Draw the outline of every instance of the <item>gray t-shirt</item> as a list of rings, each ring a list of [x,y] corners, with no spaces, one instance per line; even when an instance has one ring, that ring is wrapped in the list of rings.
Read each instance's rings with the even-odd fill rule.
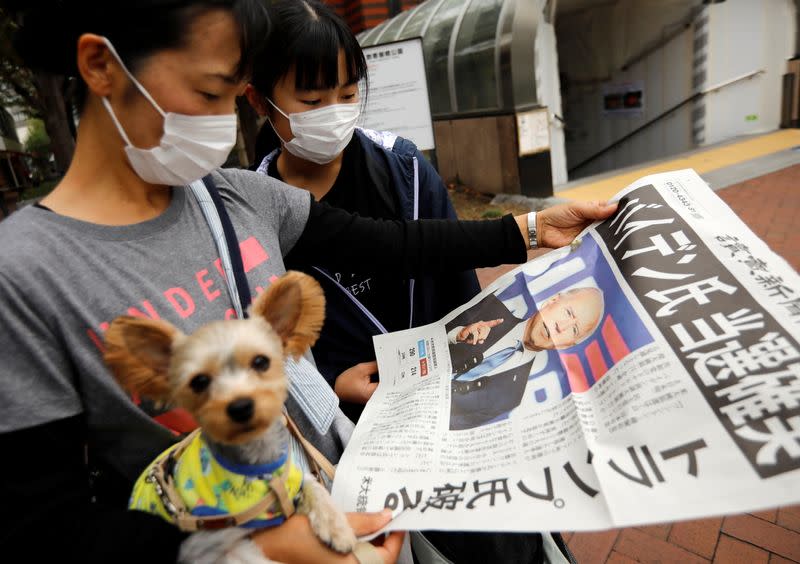
[[[121,314],[140,315],[164,319],[186,332],[230,314],[232,305],[219,265],[219,258],[211,232],[193,195],[185,188],[175,188],[169,208],[157,218],[130,226],[103,226],[75,220],[40,208],[27,207],[0,223],[0,392],[0,432],[13,431],[84,413],[92,450],[132,480],[151,459],[175,440],[175,435],[168,427],[181,430],[182,420],[180,410],[162,412],[144,400],[137,404],[126,395],[110,374],[102,361],[102,335],[109,322]],[[232,221],[239,240],[248,281],[254,294],[285,272],[283,258],[301,236],[309,215],[310,194],[253,172],[227,169],[214,172],[213,178]],[[336,419],[333,433],[317,434],[297,406],[289,402],[289,411],[312,442],[336,462],[346,439],[335,434],[340,427],[347,434],[347,423]]]

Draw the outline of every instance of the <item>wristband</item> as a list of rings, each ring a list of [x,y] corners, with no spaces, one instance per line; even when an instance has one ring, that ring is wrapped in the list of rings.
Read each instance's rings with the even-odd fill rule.
[[[537,212],[533,211],[530,211],[527,216],[529,240],[529,248],[534,249],[538,248],[537,232],[536,217]]]

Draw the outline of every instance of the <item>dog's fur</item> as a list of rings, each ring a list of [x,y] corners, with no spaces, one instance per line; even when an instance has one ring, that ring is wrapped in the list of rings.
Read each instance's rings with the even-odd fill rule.
[[[194,416],[211,451],[233,462],[245,465],[264,464],[279,459],[289,438],[282,417],[282,408],[288,394],[283,355],[299,357],[316,341],[324,320],[325,303],[322,289],[312,277],[291,271],[273,284],[254,301],[248,319],[213,322],[187,336],[165,321],[125,316],[115,319],[107,331],[105,360],[118,381],[129,393],[141,395],[162,404],[183,407]],[[335,508],[327,491],[312,476],[304,479],[298,512],[307,515],[316,536],[337,551],[345,554],[353,549],[356,539],[344,515]],[[257,546],[245,537],[252,531],[244,529],[228,529],[219,531],[195,533],[182,544],[180,559],[189,562],[267,562]],[[232,402],[245,399],[253,402],[252,416],[243,422],[234,420],[228,410]],[[209,381],[202,391],[197,382]]]

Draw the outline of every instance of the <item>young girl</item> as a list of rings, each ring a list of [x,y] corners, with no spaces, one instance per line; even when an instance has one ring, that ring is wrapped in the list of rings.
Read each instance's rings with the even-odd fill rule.
[[[358,90],[368,71],[364,54],[348,26],[325,5],[313,0],[275,2],[269,10],[275,25],[262,58],[255,62],[247,97],[258,113],[268,118],[260,133],[257,144],[258,171],[309,191],[317,200],[366,217],[383,219],[456,218],[446,188],[437,173],[412,142],[395,135],[356,128],[366,93]],[[377,384],[369,378],[377,370],[372,343],[373,335],[431,323],[476,295],[480,289],[474,271],[447,271],[437,276],[421,275],[412,279],[391,275],[377,276],[369,270],[370,256],[360,255],[361,263],[355,271],[325,269],[315,265],[287,263],[288,268],[301,269],[316,277],[326,290],[327,316],[321,337],[313,349],[317,366],[342,400],[342,410],[356,420]],[[434,256],[443,250],[428,246],[422,252]]]
[[[251,172],[218,169],[236,140],[235,97],[243,91],[253,52],[268,30],[261,0],[140,0],[112,10],[100,0],[41,1],[27,5],[20,49],[29,65],[80,79],[82,98],[76,151],[67,174],[38,207],[29,206],[0,223],[0,406],[0,446],[9,459],[0,472],[0,494],[5,508],[0,529],[0,549],[5,555],[24,551],[31,559],[88,562],[175,562],[185,536],[157,516],[125,509],[133,482],[152,459],[195,425],[185,414],[125,396],[102,363],[102,333],[110,320],[124,313],[165,319],[185,332],[231,314],[231,297],[216,265],[221,256],[200,204],[186,185],[209,174],[227,211],[246,260],[248,284],[256,290],[285,272],[283,257],[350,270],[361,264],[349,249],[368,255],[374,271],[416,276],[421,272],[523,261],[529,236],[526,216],[477,223],[375,222],[312,201],[307,193]],[[300,375],[307,393],[293,395],[286,406],[308,439],[335,463],[351,430],[317,373]],[[280,526],[253,534],[267,557],[286,562],[356,562],[352,555],[337,555],[317,541],[304,518],[292,517]],[[538,216],[540,245],[558,245],[603,210],[564,223],[569,208],[555,208]],[[381,528],[387,516],[352,515],[351,523],[359,535]],[[377,550],[386,563],[396,560],[402,535],[390,535]],[[422,241],[431,241],[447,255],[433,258],[420,253]]]
[[[309,191],[317,200],[366,217],[391,220],[426,218],[456,218],[445,187],[435,170],[410,141],[386,132],[380,133],[356,128],[366,93],[358,89],[368,73],[365,57],[353,33],[331,9],[316,0],[296,0],[273,3],[269,16],[275,27],[261,56],[257,56],[246,95],[256,111],[267,118],[257,141],[257,171]],[[448,270],[438,276],[422,275],[410,279],[393,274],[377,275],[370,271],[370,255],[358,255],[362,263],[355,272],[329,269],[317,265],[286,260],[287,268],[307,271],[321,283],[326,293],[326,322],[314,350],[315,363],[342,401],[342,410],[355,421],[377,385],[370,377],[377,369],[372,341],[373,335],[432,323],[479,292],[475,271]],[[438,551],[454,562],[481,561],[536,562],[542,558],[540,535],[429,532],[424,535],[436,545]],[[439,256],[444,250],[427,245],[421,253]]]

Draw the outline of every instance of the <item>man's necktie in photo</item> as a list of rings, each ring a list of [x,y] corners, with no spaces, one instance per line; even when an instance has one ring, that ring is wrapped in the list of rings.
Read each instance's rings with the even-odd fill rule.
[[[453,379],[461,382],[473,381],[487,374],[505,362],[517,352],[523,350],[522,341],[518,340],[514,346],[510,346],[500,350],[488,356],[479,364],[462,374]]]

